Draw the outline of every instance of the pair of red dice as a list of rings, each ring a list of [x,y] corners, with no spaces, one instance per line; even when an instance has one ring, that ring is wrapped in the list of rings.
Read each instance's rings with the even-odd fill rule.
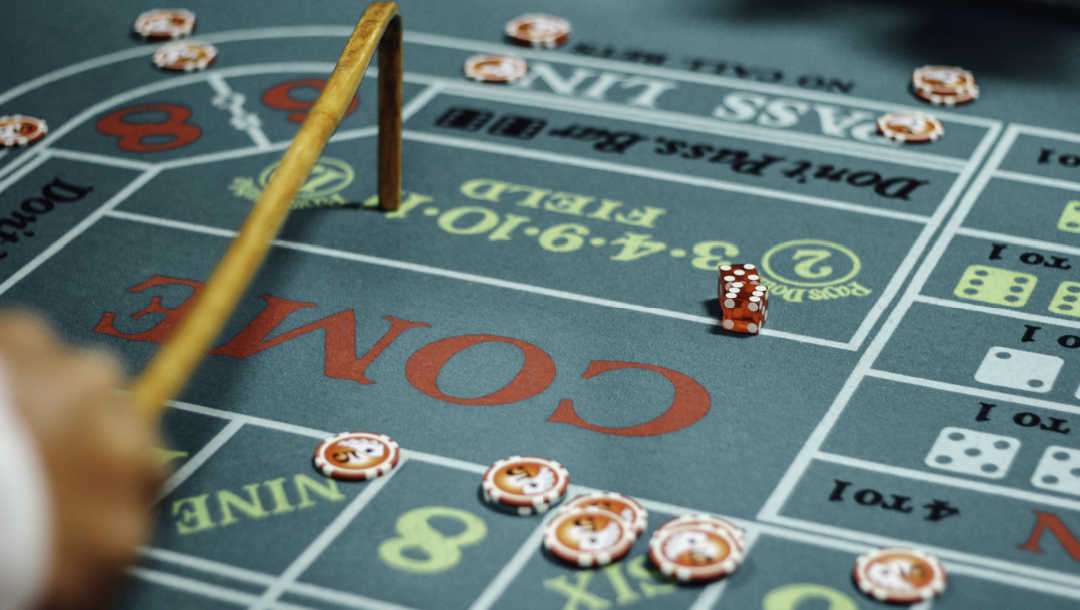
[[[762,284],[754,264],[739,264],[723,265],[719,267],[718,295],[721,308],[721,327],[728,331],[745,334],[758,334],[767,319],[768,303],[768,288]]]

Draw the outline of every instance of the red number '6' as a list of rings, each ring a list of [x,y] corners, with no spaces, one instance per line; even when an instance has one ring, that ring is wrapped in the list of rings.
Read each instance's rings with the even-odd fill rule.
[[[289,112],[288,121],[295,123],[301,123],[306,119],[307,113],[315,103],[315,99],[297,99],[294,95],[295,90],[312,89],[320,93],[327,82],[322,79],[299,79],[278,84],[265,91],[262,97],[262,103],[270,108]],[[358,108],[359,100],[355,95],[346,111],[346,116],[353,113]]]

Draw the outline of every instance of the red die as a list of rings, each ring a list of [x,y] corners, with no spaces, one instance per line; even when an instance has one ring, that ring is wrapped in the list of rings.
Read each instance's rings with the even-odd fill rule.
[[[736,282],[728,283],[726,292],[721,296],[720,301],[722,316],[721,327],[726,330],[746,334],[758,334],[767,319],[768,301],[768,290],[766,286],[751,282]]]
[[[738,281],[749,282],[759,282],[760,280],[756,266],[749,263],[738,263],[734,264],[723,265],[718,268],[719,274],[718,287],[718,291],[721,295],[726,292],[726,288],[729,283]]]

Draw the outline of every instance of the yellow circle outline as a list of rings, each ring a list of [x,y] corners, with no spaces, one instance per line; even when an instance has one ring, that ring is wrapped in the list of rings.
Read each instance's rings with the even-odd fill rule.
[[[343,173],[345,177],[339,182],[340,186],[336,184],[327,186],[325,189],[316,191],[312,193],[304,193],[302,184],[297,194],[297,199],[311,200],[322,199],[339,193],[352,184],[355,178],[354,168],[346,162],[332,157],[320,157],[313,167],[312,174],[321,165],[327,165]],[[265,189],[273,173],[281,163],[275,162],[263,170],[258,177],[258,184],[261,189]]]
[[[856,276],[861,269],[861,260],[852,250],[838,243],[817,239],[799,239],[778,243],[764,253],[761,263],[762,268],[766,275],[770,276],[778,281],[795,286],[808,288],[825,287],[844,283]],[[806,245],[810,244],[828,247],[848,256],[852,263],[852,269],[844,276],[838,279],[825,282],[810,282],[790,280],[773,270],[770,265],[770,259],[779,252],[793,246]]]

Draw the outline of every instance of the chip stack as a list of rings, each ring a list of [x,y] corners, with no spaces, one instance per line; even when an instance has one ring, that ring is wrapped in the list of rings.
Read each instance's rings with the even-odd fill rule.
[[[505,35],[510,42],[522,46],[550,49],[560,47],[568,42],[571,34],[571,27],[568,21],[560,17],[544,14],[525,14],[511,20],[505,25]]]
[[[925,65],[914,70],[912,76],[912,90],[919,99],[935,105],[953,106],[970,103],[979,97],[979,88],[972,72],[960,67],[936,65]]]
[[[314,467],[325,476],[344,481],[364,481],[384,476],[397,466],[400,460],[400,448],[397,442],[383,434],[364,432],[345,432],[326,439],[317,446],[313,458]]]
[[[0,116],[0,147],[6,148],[27,146],[44,138],[49,131],[45,121],[36,117],[21,115],[11,115],[9,116]]]
[[[551,556],[575,566],[584,568],[608,565],[627,556],[639,536],[646,530],[648,514],[645,508],[633,498],[612,492],[593,492],[575,498],[559,509],[555,516],[544,527],[544,548]]]
[[[747,264],[722,265],[719,269],[718,293],[721,309],[721,327],[725,330],[738,333],[755,335],[759,333],[767,318],[768,306],[768,288],[761,283],[755,265]]]
[[[946,588],[947,575],[939,560],[924,551],[907,548],[884,548],[874,550],[861,555],[856,560],[852,575],[854,582],[862,593],[880,602],[907,605],[925,603],[943,594]]]
[[[464,71],[467,77],[474,81],[485,83],[510,84],[518,81],[526,75],[528,67],[526,62],[522,59],[510,56],[481,54],[469,57],[464,64]]]
[[[725,520],[710,515],[697,514],[681,516],[667,523],[655,531],[650,541],[648,555],[651,561],[664,575],[685,583],[703,583],[726,577],[736,571],[745,557],[746,543],[741,529]]]
[[[133,30],[139,35],[145,39],[154,41],[169,40],[190,36],[194,29],[196,21],[195,13],[185,9],[154,9],[140,14],[136,19],[133,25]]]
[[[879,133],[889,139],[902,144],[907,143],[917,144],[938,141],[944,134],[944,128],[942,123],[934,117],[924,113],[918,112],[897,111],[885,114],[878,118],[877,123]]]
[[[482,475],[482,491],[485,501],[498,509],[524,516],[543,513],[563,499],[568,489],[570,478],[568,470],[558,462],[550,459],[533,457],[512,456],[495,462]]]

